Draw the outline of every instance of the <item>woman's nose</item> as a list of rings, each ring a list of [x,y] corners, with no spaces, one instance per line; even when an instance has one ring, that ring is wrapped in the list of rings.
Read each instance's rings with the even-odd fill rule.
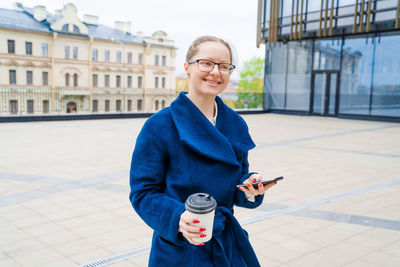
[[[211,71],[210,72],[210,73],[215,74],[219,74],[220,73],[219,69],[219,65],[215,64],[214,65]]]

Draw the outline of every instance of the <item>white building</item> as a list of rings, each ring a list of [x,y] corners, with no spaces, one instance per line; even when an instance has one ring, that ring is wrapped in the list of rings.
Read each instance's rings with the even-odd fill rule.
[[[132,35],[130,22],[115,21],[115,28],[111,28],[98,23],[98,16],[86,15],[82,21],[77,16],[77,8],[72,4],[68,4],[54,14],[48,12],[44,6],[29,8],[17,3],[14,10],[0,9],[0,115],[51,114],[78,113],[119,112],[154,112],[168,105],[175,97],[175,49],[174,42],[168,39],[165,32],[157,31],[150,37],[144,37],[140,32],[136,35]]]

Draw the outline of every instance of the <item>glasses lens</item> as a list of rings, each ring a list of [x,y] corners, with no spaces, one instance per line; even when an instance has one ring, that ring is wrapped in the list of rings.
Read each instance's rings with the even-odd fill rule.
[[[229,72],[230,70],[230,66],[232,65],[228,64],[219,64],[219,70],[222,72]]]
[[[214,66],[214,62],[207,60],[200,60],[199,62],[198,60],[198,65],[200,70],[203,71],[210,71],[212,70]]]

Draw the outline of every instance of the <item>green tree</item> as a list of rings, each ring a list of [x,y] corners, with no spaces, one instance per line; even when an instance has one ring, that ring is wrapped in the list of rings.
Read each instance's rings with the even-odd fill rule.
[[[264,67],[264,59],[258,57],[254,57],[244,63],[244,67],[240,75],[239,86],[237,90],[238,99],[237,108],[262,108],[263,99]]]

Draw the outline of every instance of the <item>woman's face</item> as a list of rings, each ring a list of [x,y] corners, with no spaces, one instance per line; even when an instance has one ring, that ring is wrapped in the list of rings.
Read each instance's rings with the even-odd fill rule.
[[[229,72],[219,72],[218,65],[214,65],[214,68],[208,72],[200,71],[197,63],[187,64],[189,63],[185,62],[185,70],[189,77],[189,92],[192,91],[193,93],[210,96],[216,96],[225,90],[228,84],[230,77]],[[205,59],[212,61],[216,63],[231,63],[231,57],[229,49],[223,44],[218,42],[205,42],[198,45],[198,53],[193,56],[190,60]]]

